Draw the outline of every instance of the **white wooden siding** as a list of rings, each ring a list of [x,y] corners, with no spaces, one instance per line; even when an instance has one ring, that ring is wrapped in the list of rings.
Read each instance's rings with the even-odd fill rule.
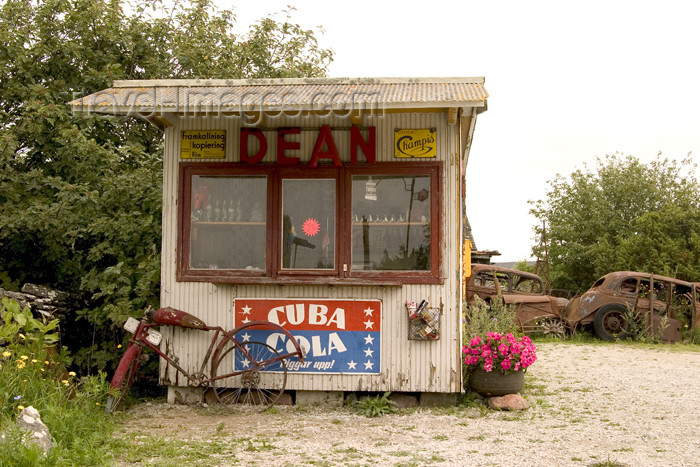
[[[381,342],[381,375],[288,374],[287,389],[338,391],[460,392],[461,388],[460,339],[461,318],[460,313],[460,165],[458,125],[448,125],[446,113],[396,113],[365,119],[361,127],[374,125],[377,129],[377,162],[390,161],[408,165],[412,161],[394,159],[394,128],[437,128],[438,160],[443,161],[442,246],[441,244],[443,285],[405,285],[401,287],[234,285],[176,281],[178,169],[181,131],[197,129],[226,130],[226,161],[237,162],[240,118],[170,118],[176,125],[165,129],[162,279],[161,306],[170,306],[192,313],[211,325],[218,325],[230,330],[234,327],[233,300],[237,297],[356,299],[380,299],[382,303]],[[436,341],[408,341],[408,318],[404,305],[405,300],[419,301],[427,299],[432,307],[444,304],[440,339]],[[165,333],[165,346],[171,348],[184,367],[193,370],[198,369],[210,339],[203,331],[179,331]],[[298,118],[266,118],[263,128],[288,127],[317,128],[325,124],[335,127],[350,127],[350,121],[345,118],[302,117]],[[301,157],[303,163],[309,160],[318,131],[301,131]],[[349,130],[336,130],[333,136],[343,161],[349,163]],[[162,367],[161,378],[165,384],[186,385],[173,369]],[[268,151],[264,162],[274,162],[276,151],[276,131],[266,132]]]

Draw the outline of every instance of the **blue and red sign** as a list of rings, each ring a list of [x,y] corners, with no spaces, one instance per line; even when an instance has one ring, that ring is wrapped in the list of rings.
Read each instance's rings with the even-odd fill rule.
[[[381,300],[274,299],[238,298],[234,300],[235,322],[237,326],[252,321],[267,321],[278,324],[288,330],[305,350],[307,357],[303,363],[294,358],[287,362],[288,372],[313,373],[376,374],[380,373],[380,342]],[[284,334],[270,329],[246,328],[235,337],[241,341],[256,341],[268,344],[280,353],[294,351],[293,345]]]

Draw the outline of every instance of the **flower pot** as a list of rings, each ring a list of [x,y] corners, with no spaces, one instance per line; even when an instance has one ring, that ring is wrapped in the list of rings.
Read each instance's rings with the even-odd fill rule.
[[[503,374],[500,370],[495,370],[488,372],[479,367],[471,372],[469,378],[469,385],[473,391],[485,396],[500,396],[518,393],[523,389],[524,385],[525,368],[513,373]]]

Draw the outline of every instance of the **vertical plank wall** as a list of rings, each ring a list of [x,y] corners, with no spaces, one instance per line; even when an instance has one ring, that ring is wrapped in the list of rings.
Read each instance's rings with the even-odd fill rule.
[[[394,129],[436,128],[438,137],[438,160],[443,162],[442,244],[441,248],[444,285],[405,285],[400,287],[235,285],[176,281],[178,168],[180,148],[180,131],[185,130],[226,130],[226,161],[238,163],[238,137],[241,119],[232,117],[172,117],[177,123],[165,131],[161,306],[170,306],[190,312],[212,325],[219,325],[227,329],[235,327],[233,300],[237,297],[281,298],[382,299],[381,344],[381,374],[374,375],[288,374],[287,389],[340,391],[461,392],[461,364],[459,356],[461,317],[459,276],[460,258],[460,162],[458,125],[448,125],[446,113],[397,113],[365,118],[362,126],[376,125],[377,129],[377,160],[382,162],[397,161],[393,156]],[[436,341],[408,341],[408,318],[404,305],[405,300],[417,301],[426,298],[432,307],[444,304],[440,339]],[[165,333],[165,346],[178,356],[182,365],[189,369],[198,369],[211,337],[201,331],[178,331]],[[264,128],[299,126],[306,128],[317,128],[325,124],[335,127],[350,127],[348,119],[330,116],[324,118],[304,116],[297,118],[278,117],[264,121]],[[308,162],[318,133],[314,131],[301,131],[301,163]],[[349,163],[349,131],[333,130],[333,136],[343,161]],[[165,384],[185,386],[175,371],[161,368],[161,379]],[[276,150],[276,132],[272,130],[266,132],[269,148],[264,162],[273,163]]]

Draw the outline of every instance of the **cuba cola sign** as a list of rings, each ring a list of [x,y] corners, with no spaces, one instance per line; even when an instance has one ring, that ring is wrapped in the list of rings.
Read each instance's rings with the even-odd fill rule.
[[[303,363],[291,358],[287,363],[287,372],[312,373],[327,373],[376,374],[380,373],[381,330],[380,328],[382,304],[380,300],[279,299],[237,298],[234,302],[236,326],[251,321],[268,321],[286,328],[305,350],[307,357]],[[275,330],[254,327],[244,329],[245,335],[237,335],[237,339],[244,341],[248,340],[265,343],[281,353],[294,351],[293,343],[288,342],[287,336]]]

